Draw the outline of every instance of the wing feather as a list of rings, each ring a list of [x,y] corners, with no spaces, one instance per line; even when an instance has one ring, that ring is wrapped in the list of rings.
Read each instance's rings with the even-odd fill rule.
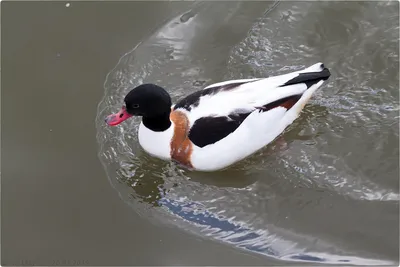
[[[189,95],[182,99],[174,106],[174,110],[179,109],[185,109],[189,111],[198,106],[201,98],[204,97],[210,97],[217,94],[221,92],[225,92],[233,90],[238,88],[239,86],[252,81],[256,80],[258,79],[248,79],[244,80],[236,80],[225,82],[218,83],[214,84],[208,86],[202,90],[197,91]]]
[[[189,120],[190,127],[189,138],[196,146],[203,147],[217,142],[234,132],[252,112],[266,112],[277,107],[283,107],[289,111],[299,100],[306,91],[314,85],[318,87],[323,83],[319,81],[328,79],[330,75],[329,70],[324,67],[320,62],[304,70],[267,78],[259,79],[254,79],[236,80],[213,84],[184,98],[175,105],[174,110],[179,109],[186,113]]]

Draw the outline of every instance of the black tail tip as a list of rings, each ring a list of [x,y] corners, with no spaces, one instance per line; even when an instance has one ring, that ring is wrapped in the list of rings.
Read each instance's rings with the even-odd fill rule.
[[[323,80],[327,80],[331,75],[331,73],[329,69],[325,67],[325,66],[322,62],[321,67],[323,69],[322,72],[323,76]]]

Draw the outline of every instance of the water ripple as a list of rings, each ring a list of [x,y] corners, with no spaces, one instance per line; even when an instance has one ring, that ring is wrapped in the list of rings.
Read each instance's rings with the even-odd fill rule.
[[[99,105],[96,122],[99,157],[110,181],[120,195],[135,211],[157,223],[166,223],[180,227],[201,236],[207,236],[236,247],[282,260],[324,263],[374,265],[388,264],[398,256],[398,240],[393,237],[398,229],[399,176],[398,159],[399,154],[398,95],[399,64],[398,51],[398,14],[388,2],[332,2],[200,2],[163,25],[122,58],[106,78],[104,97]],[[255,155],[226,170],[209,174],[186,171],[171,163],[152,158],[142,151],[137,141],[138,119],[133,119],[117,127],[105,127],[103,117],[121,107],[123,97],[131,87],[144,82],[156,82],[166,87],[174,100],[210,83],[232,78],[264,77],[299,69],[321,60],[333,71],[331,78],[321,91],[317,92],[299,119],[294,122],[280,138]],[[376,228],[391,231],[378,234]]]

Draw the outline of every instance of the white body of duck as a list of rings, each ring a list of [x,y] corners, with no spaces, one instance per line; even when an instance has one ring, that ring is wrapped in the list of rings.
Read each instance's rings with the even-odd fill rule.
[[[170,116],[171,126],[163,131],[154,131],[148,128],[142,120],[139,129],[139,143],[146,152],[156,157],[166,160],[174,160],[192,169],[203,171],[214,171],[223,169],[251,155],[271,142],[283,132],[298,116],[312,95],[330,76],[329,70],[320,62],[302,70],[268,78],[235,80],[213,84],[180,100],[171,110]]]
[[[172,107],[170,95],[162,88],[153,84],[144,84],[132,89],[125,97],[125,106],[116,114],[109,115],[106,119],[107,124],[114,126],[133,116],[142,116],[142,121],[139,128],[139,143],[146,152],[156,157],[166,160],[173,160],[191,169],[202,171],[213,171],[223,169],[249,156],[271,142],[285,130],[298,116],[312,95],[330,76],[329,70],[320,62],[305,69],[287,74],[266,78],[234,80],[213,84],[182,99]]]

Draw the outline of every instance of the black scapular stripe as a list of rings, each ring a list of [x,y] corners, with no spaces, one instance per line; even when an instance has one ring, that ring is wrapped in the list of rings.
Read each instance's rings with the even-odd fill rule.
[[[206,89],[197,91],[189,95],[182,99],[174,106],[174,110],[178,109],[179,108],[183,108],[189,111],[194,107],[198,106],[200,98],[203,96],[208,95],[213,95],[219,92],[231,90],[241,85],[253,81],[245,81],[247,82],[242,82],[232,83],[224,85],[211,87]]]

